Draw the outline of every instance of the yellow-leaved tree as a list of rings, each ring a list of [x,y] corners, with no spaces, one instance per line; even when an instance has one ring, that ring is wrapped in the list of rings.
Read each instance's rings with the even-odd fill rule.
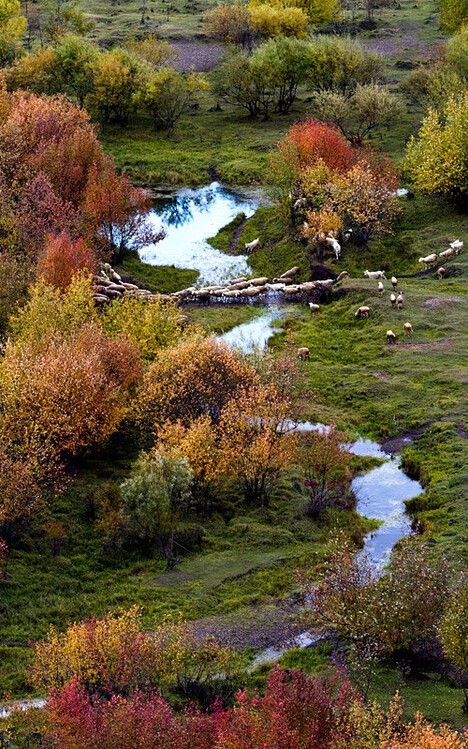
[[[456,198],[460,198],[468,193],[468,91],[455,98],[451,98],[447,103],[442,114],[431,108],[423,122],[417,138],[412,137],[407,147],[406,168],[416,188],[421,191]]]
[[[21,13],[21,5],[19,0],[0,0],[0,65],[7,63],[15,56],[17,45],[26,28],[26,18]]]

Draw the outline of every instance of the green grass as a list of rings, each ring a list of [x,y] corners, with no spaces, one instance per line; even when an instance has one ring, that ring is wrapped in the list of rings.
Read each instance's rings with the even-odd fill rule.
[[[189,269],[180,269],[173,266],[163,266],[151,265],[140,260],[136,253],[132,253],[125,258],[120,266],[116,268],[117,272],[135,278],[142,283],[144,287],[155,293],[160,293],[167,294],[193,285],[198,277],[198,271]]]

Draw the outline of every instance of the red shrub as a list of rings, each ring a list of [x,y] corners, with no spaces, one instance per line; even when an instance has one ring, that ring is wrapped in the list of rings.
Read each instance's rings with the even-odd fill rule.
[[[96,259],[94,253],[84,242],[80,237],[75,243],[67,232],[63,231],[59,236],[49,236],[44,251],[39,259],[38,268],[38,273],[46,282],[63,291],[69,286],[74,275],[79,271],[86,270],[93,273],[96,263]]]
[[[297,153],[301,168],[314,166],[320,158],[334,172],[344,173],[354,165],[358,159],[359,154],[339,132],[335,127],[329,124],[309,119],[302,122],[294,124],[290,129],[285,139],[294,145]]]

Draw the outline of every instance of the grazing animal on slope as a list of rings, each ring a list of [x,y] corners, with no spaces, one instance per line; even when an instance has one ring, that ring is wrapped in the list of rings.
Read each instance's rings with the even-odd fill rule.
[[[400,292],[397,297],[396,300],[396,304],[398,309],[401,310],[403,306],[403,294],[404,293]]]
[[[318,313],[320,308],[319,304],[317,304],[310,302],[309,304],[309,308],[312,314],[314,314]]]
[[[419,258],[418,262],[420,263],[424,263],[426,270],[429,264],[430,265],[431,265],[437,262],[437,257],[438,257],[436,253],[433,253],[429,255],[428,256]]]
[[[384,286],[381,280],[380,282],[379,280],[378,287],[379,296],[382,297],[384,293]]]
[[[365,270],[364,272],[364,276],[368,277],[369,279],[380,280],[384,279],[386,280],[385,272],[383,271],[371,271]]]
[[[405,336],[406,335],[412,335],[413,333],[412,323],[406,322],[404,325]]]
[[[391,281],[393,289],[396,290],[398,283],[398,281],[396,277],[394,276],[392,276]]]
[[[330,244],[335,254],[336,260],[338,261],[340,257],[341,253],[341,246],[339,242],[333,236],[329,236],[325,238],[325,240],[328,244]]]
[[[443,267],[439,267],[437,271],[437,275],[440,281],[446,274],[447,270]]]
[[[388,330],[386,334],[388,344],[391,345],[396,343],[396,335],[394,334],[392,330]]]
[[[455,240],[454,242],[450,243],[450,247],[455,250],[455,252],[457,255],[462,251],[464,243],[460,240]]]
[[[390,300],[392,307],[395,307],[396,305],[396,298],[395,294],[392,293],[390,296]]]
[[[245,244],[245,249],[250,253],[255,249],[260,246],[260,240],[258,236],[256,239],[250,242]]]
[[[367,306],[362,306],[358,308],[358,309],[355,313],[355,317],[358,318],[368,318],[369,316],[370,308]]]
[[[297,355],[300,360],[309,360],[310,358],[310,353],[309,348],[305,347],[298,348]]]

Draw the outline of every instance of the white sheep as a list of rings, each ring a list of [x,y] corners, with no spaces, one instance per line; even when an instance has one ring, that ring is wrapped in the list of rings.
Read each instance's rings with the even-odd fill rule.
[[[344,279],[345,278],[349,277],[349,272],[345,270],[338,275],[336,282],[337,283]]]
[[[334,279],[327,279],[325,280],[317,280],[315,283],[322,287],[330,289],[336,282]]]
[[[351,229],[347,229],[344,234],[346,240],[349,241],[351,240],[353,234],[353,230]]]
[[[391,329],[386,332],[387,342],[389,345],[397,343],[396,342],[396,336]]]
[[[384,293],[384,286],[381,280],[380,282],[379,280],[378,284],[378,288],[379,296],[382,297]]]
[[[454,242],[450,243],[450,247],[455,250],[455,252],[457,255],[462,251],[464,243],[460,240],[455,240]]]
[[[294,266],[285,272],[280,276],[280,279],[285,279],[294,277],[298,273],[300,269],[298,266]]]
[[[369,279],[378,280],[386,279],[385,272],[383,271],[376,271],[372,272],[367,270],[364,271],[364,276],[368,277]]]
[[[395,307],[396,305],[396,298],[395,294],[392,293],[390,296],[390,300],[392,307]]]
[[[391,281],[393,289],[396,290],[398,283],[398,281],[396,277],[394,276],[392,276]]]
[[[428,256],[419,258],[418,262],[423,264],[424,262],[426,269],[428,265],[431,265],[437,262],[437,257],[438,257],[436,253],[433,253],[429,255]]]
[[[245,244],[245,249],[250,253],[255,249],[260,246],[260,240],[258,236],[256,239],[250,242]]]
[[[325,240],[328,244],[330,244],[335,254],[336,260],[337,261],[339,260],[341,253],[341,246],[340,244],[335,237],[331,236],[329,236],[325,238]]]
[[[300,360],[309,360],[310,358],[310,353],[309,348],[305,347],[298,348],[297,355]]]
[[[455,250],[453,247],[449,247],[448,249],[440,253],[439,252],[439,257],[442,258],[448,258],[455,254]]]
[[[440,281],[446,274],[447,270],[443,267],[439,267],[437,271],[437,275]]]
[[[403,294],[404,293],[400,292],[397,297],[396,300],[396,304],[399,310],[401,310],[403,306]]]
[[[314,315],[318,313],[320,308],[319,304],[311,303],[310,301],[309,306],[309,308],[312,314]]]
[[[406,322],[404,325],[405,336],[406,335],[411,335],[413,334],[413,330],[412,325],[410,322]]]
[[[369,316],[370,308],[367,306],[360,306],[355,313],[355,317],[358,318],[368,318]]]

